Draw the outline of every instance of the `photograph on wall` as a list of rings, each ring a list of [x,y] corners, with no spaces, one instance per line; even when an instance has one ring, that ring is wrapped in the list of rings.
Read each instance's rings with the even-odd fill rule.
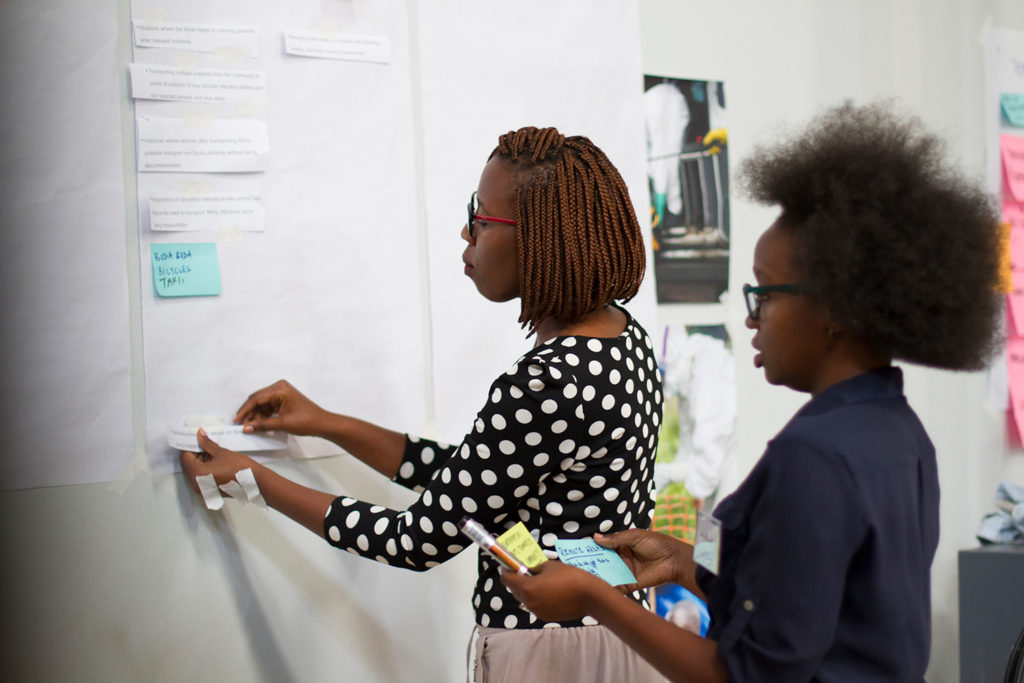
[[[730,247],[726,110],[723,83],[718,81],[692,80],[645,75],[644,90],[647,171],[651,200],[652,241],[657,299],[659,303],[717,303],[728,286],[729,251]]]

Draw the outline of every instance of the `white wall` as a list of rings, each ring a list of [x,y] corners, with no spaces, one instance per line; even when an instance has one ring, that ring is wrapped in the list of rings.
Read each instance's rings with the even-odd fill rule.
[[[135,472],[117,482],[0,492],[0,602],[4,603],[0,657],[7,680],[149,680],[379,681],[420,680],[460,680],[471,615],[468,604],[474,562],[469,554],[427,574],[402,573],[329,549],[322,541],[272,512],[234,507],[212,520],[196,503],[179,475],[149,476]],[[772,2],[639,0],[644,72],[671,76],[723,79],[726,86],[733,167],[777,119],[802,119],[844,97],[899,96],[949,138],[967,166],[980,172],[984,161],[980,32],[987,23],[1024,30],[1024,6],[1017,0],[858,1],[776,0]],[[1000,478],[1024,479],[1024,457],[1004,450],[1003,416],[987,409],[985,376],[908,370],[908,393],[938,446],[943,490],[941,544],[934,571],[935,651],[929,681],[957,680],[956,550],[975,545],[973,532]],[[802,397],[767,385],[752,367],[740,300],[736,298],[721,307],[665,309],[664,321],[725,319],[735,340],[739,401],[738,456],[732,486],[756,459],[766,441],[802,401]],[[408,496],[385,485],[348,457],[279,465],[280,471],[308,485],[402,506]],[[733,206],[732,290],[748,279],[754,239],[772,218],[771,211],[736,200]],[[29,433],[14,425],[17,448],[3,458],[32,458],[32,439],[46,440],[46,433]],[[127,3],[110,0],[96,10],[124,15]]]
[[[0,646],[5,681],[33,681],[404,681],[412,670],[420,680],[459,681],[472,617],[469,605],[475,565],[469,552],[428,573],[403,572],[341,552],[275,512],[227,504],[223,515],[209,515],[177,474],[134,478],[128,486],[90,484],[8,492],[0,495],[4,556],[0,578],[4,636]],[[355,491],[384,505],[401,506],[411,501],[352,458],[339,457],[275,467],[306,485],[334,491]]]
[[[981,37],[987,25],[1024,30],[1024,4],[1016,0],[846,0],[825,3],[816,0],[688,2],[672,0],[640,0],[641,34],[645,73],[678,77],[720,79],[725,83],[728,110],[730,167],[734,170],[755,143],[771,141],[774,123],[803,121],[822,108],[849,98],[861,103],[879,97],[896,97],[949,140],[951,150],[969,171],[983,181],[986,160],[983,100],[984,75]],[[927,680],[939,682],[958,680],[957,550],[978,546],[974,534],[981,517],[992,510],[993,493],[1000,479],[1024,482],[1024,454],[1007,451],[1004,438],[1005,416],[989,404],[987,374],[950,373],[907,367],[906,392],[936,444],[940,466],[942,532],[933,571],[933,652]],[[743,325],[745,313],[741,298],[733,295],[720,312],[732,335],[737,362],[738,412],[737,452],[725,488],[731,490],[755,462],[767,442],[807,397],[766,383],[752,364],[751,334]],[[733,194],[730,290],[736,293],[744,282],[751,282],[753,243],[774,218],[773,210],[748,203]],[[659,309],[663,322],[707,321],[715,313],[677,305]]]

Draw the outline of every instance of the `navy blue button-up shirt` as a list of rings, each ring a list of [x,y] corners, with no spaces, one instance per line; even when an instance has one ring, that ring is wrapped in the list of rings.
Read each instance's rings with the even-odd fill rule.
[[[700,568],[697,578],[706,595],[712,619],[709,637],[718,641],[718,649],[733,681],[922,681],[928,663],[930,639],[930,567],[937,544],[939,492],[934,447],[902,392],[902,372],[894,367],[860,375],[829,388],[805,404],[776,437],[741,486],[715,508],[715,516],[722,522],[722,543],[718,577]]]

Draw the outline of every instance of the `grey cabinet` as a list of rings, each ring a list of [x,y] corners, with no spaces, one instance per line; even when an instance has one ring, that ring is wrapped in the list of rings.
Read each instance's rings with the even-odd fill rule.
[[[1024,624],[1024,545],[990,545],[976,549],[959,551],[959,581],[960,679],[962,683],[1002,683],[1005,669],[1015,642]]]

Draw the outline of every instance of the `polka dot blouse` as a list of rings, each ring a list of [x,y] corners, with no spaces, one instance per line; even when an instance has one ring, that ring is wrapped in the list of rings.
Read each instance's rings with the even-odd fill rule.
[[[497,536],[521,520],[550,558],[555,558],[555,539],[577,539],[634,527],[649,528],[653,509],[653,467],[662,408],[661,384],[651,340],[629,314],[626,329],[616,338],[556,337],[529,351],[491,385],[488,398],[461,444],[455,447],[409,436],[396,482],[421,493],[418,500],[401,512],[343,496],[334,500],[325,517],[324,535],[332,545],[384,563],[420,571],[440,564],[473,544],[458,530],[458,522],[468,514]],[[593,624],[593,618],[548,624],[522,608],[500,582],[498,563],[482,552],[478,560],[479,575],[473,600],[478,625],[502,628],[536,628]]]

